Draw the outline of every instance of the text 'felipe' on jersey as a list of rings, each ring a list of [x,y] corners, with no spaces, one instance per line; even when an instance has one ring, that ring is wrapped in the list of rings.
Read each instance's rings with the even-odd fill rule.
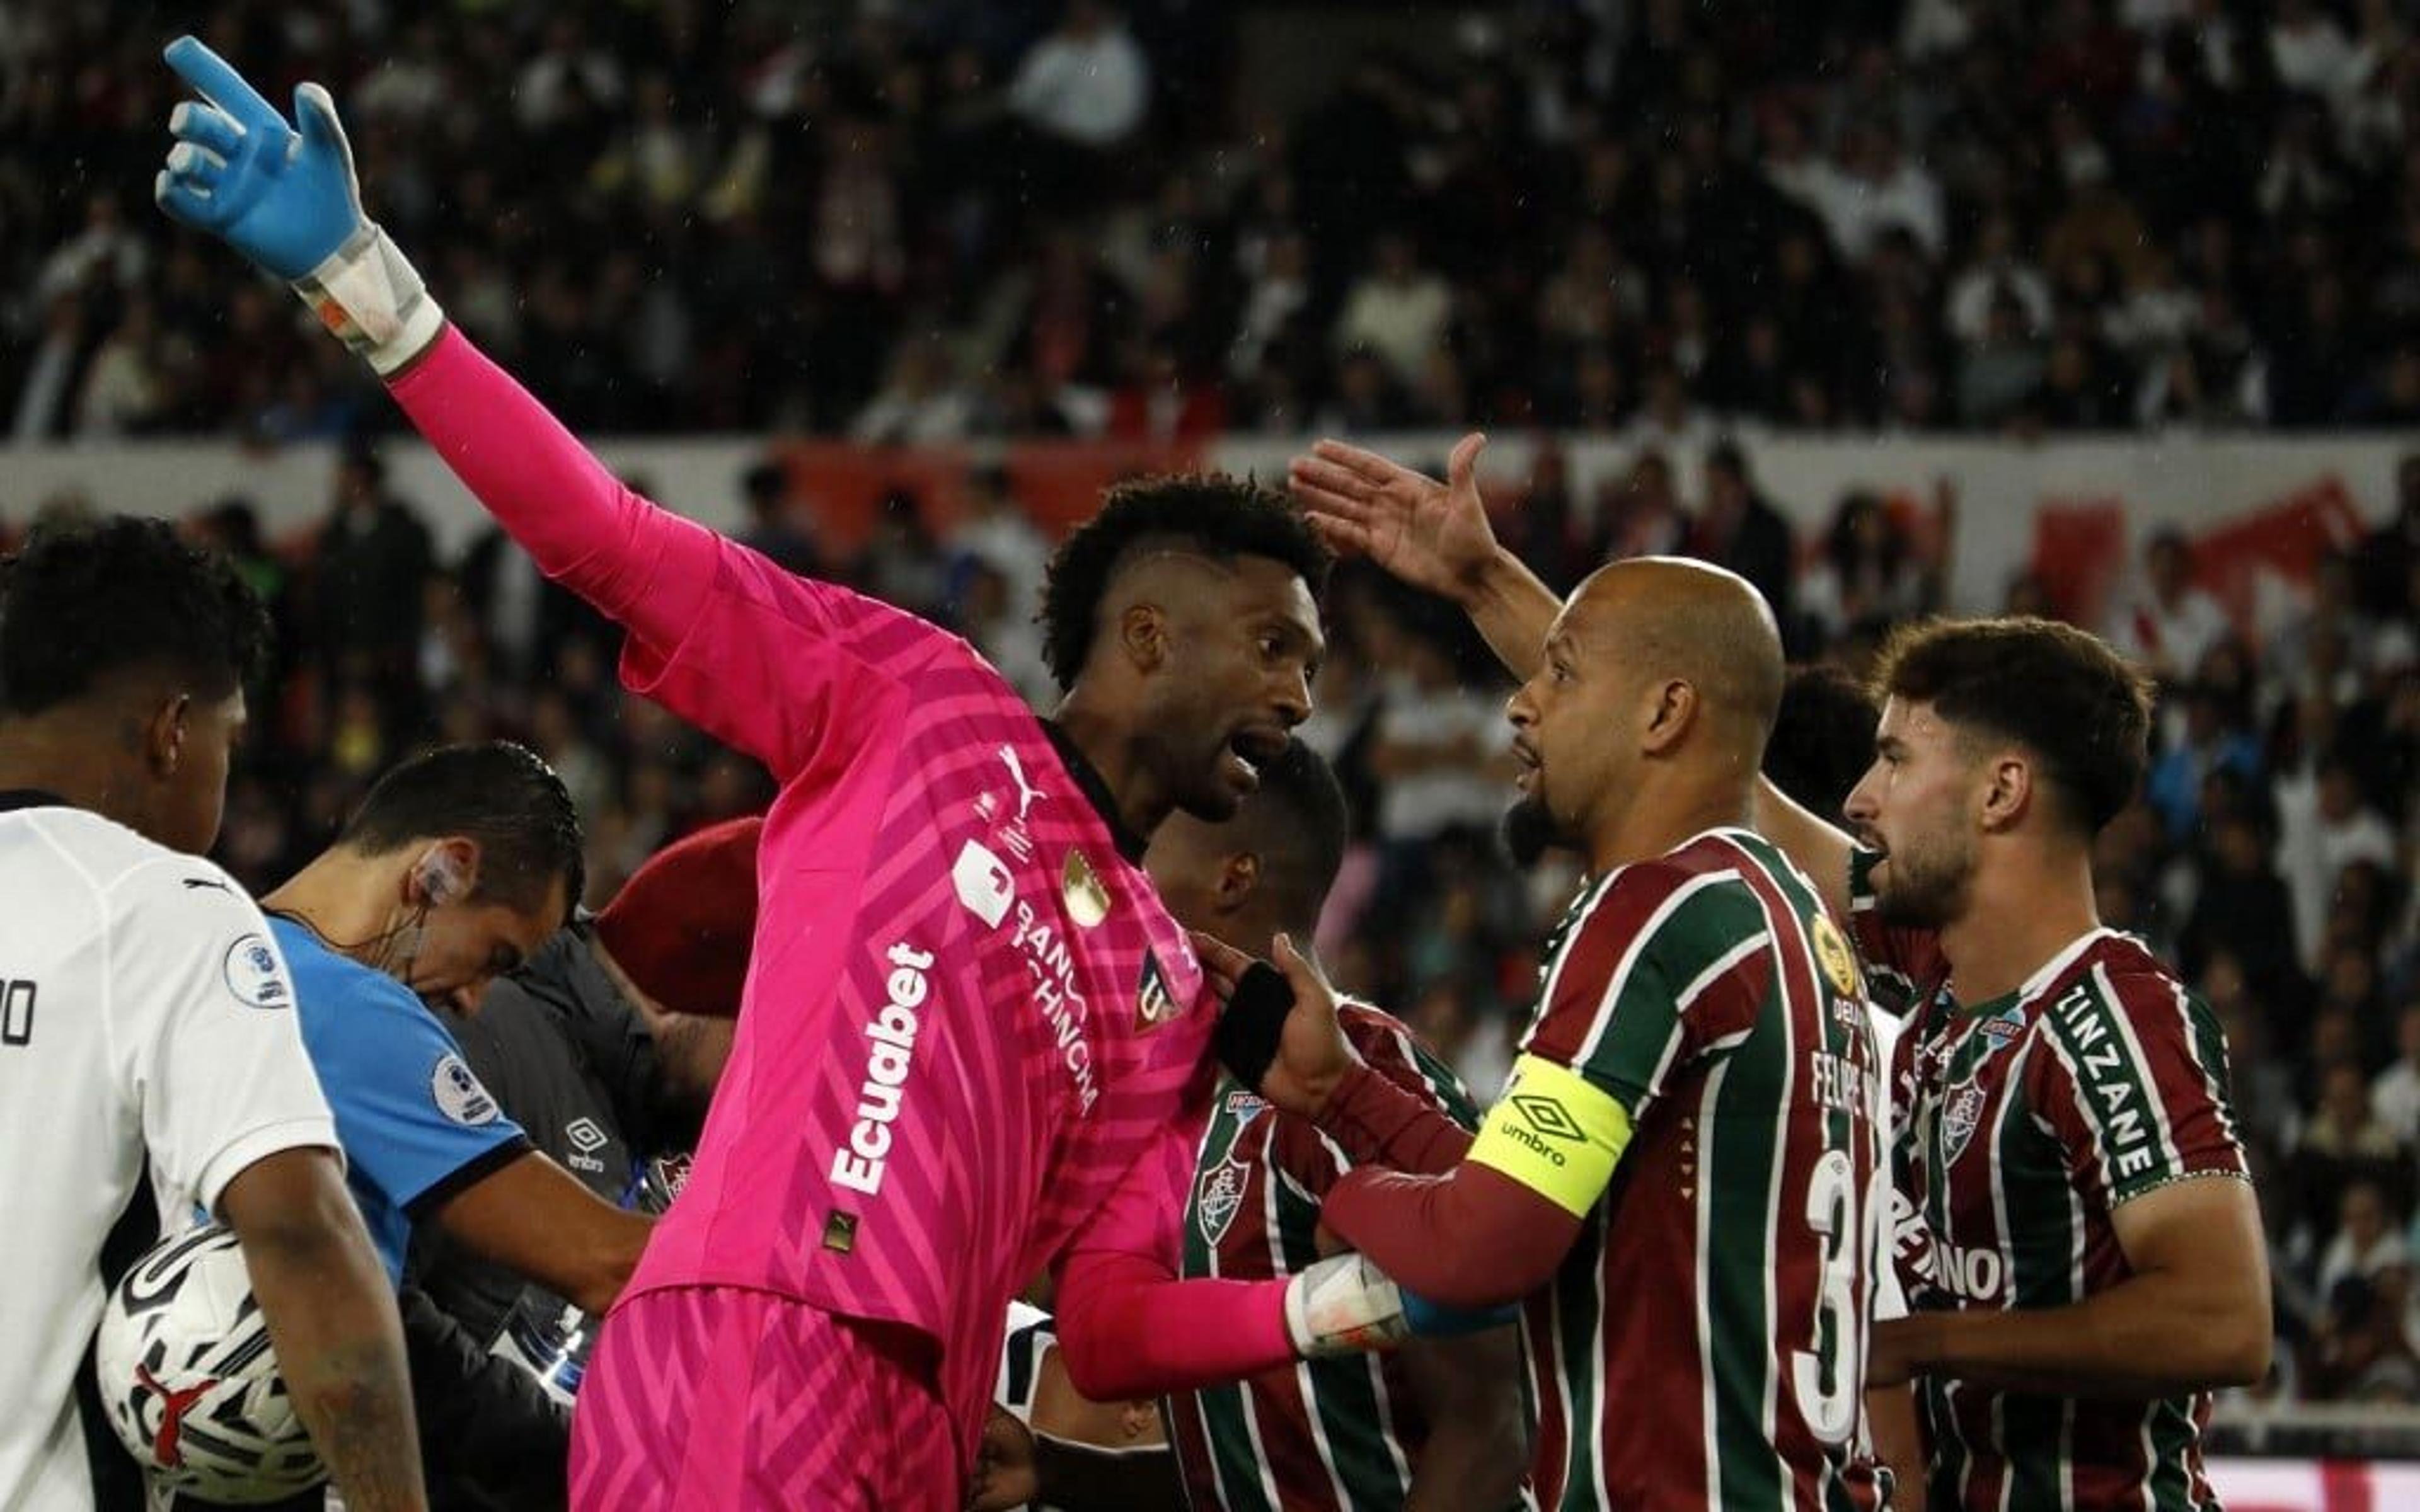
[[[1622,1150],[1606,1185],[1582,1211],[1583,1194],[1567,1194],[1582,1228],[1557,1276],[1525,1305],[1525,1333],[1540,1396],[1539,1497],[1546,1508],[1701,1507],[1805,1512],[1874,1508],[1880,1490],[1861,1434],[1864,1349],[1881,1249],[1882,1215],[1871,1211],[1872,1179],[1882,1158],[1877,1049],[1853,954],[1809,882],[1769,842],[1742,829],[1700,834],[1659,859],[1618,869],[1585,888],[1549,942],[1537,1010],[1515,1077],[1473,1154],[1553,1197],[1559,1173],[1580,1166],[1575,1141],[1604,1137]]]

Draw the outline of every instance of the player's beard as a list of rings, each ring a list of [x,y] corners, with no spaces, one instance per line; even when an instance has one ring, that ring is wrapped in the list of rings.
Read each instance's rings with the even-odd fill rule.
[[[1536,864],[1549,849],[1567,842],[1570,838],[1553,814],[1541,792],[1533,792],[1521,796],[1507,810],[1501,822],[1501,835],[1507,850],[1514,863],[1525,870]]]
[[[1895,846],[1889,851],[1883,874],[1877,878],[1876,905],[1883,921],[1896,927],[1940,931],[1964,913],[1975,870],[1973,838],[1960,834],[1929,845]]]

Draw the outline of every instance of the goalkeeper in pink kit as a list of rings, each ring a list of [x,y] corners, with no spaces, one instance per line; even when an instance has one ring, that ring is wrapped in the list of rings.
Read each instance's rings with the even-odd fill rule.
[[[1206,1107],[1218,1016],[1194,953],[1139,868],[1145,836],[1171,810],[1225,818],[1304,717],[1322,645],[1313,597],[1326,557],[1283,500],[1218,477],[1123,485],[1055,558],[1045,608],[1051,661],[1067,695],[1053,722],[1041,721],[964,641],[889,605],[801,578],[626,490],[534,399],[450,327],[392,240],[362,213],[349,151],[326,91],[303,85],[291,124],[212,52],[188,37],[166,58],[204,99],[177,106],[159,203],[289,282],[328,326],[367,359],[440,455],[544,569],[625,625],[624,681],[764,763],[782,787],[761,841],[759,919],[736,1044],[689,1180],[603,1331],[574,1423],[573,1503],[585,1508],[955,1507],[978,1444],[1009,1298],[1045,1268],[1058,1276],[1060,1342],[1078,1388],[1096,1398],[1153,1396],[1402,1335],[1404,1303],[1356,1257],[1339,1257],[1287,1283],[1175,1282],[1176,1229]]]

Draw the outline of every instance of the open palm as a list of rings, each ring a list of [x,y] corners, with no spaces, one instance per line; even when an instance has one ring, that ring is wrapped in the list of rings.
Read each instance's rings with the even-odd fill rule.
[[[1363,554],[1394,576],[1412,585],[1460,602],[1475,589],[1496,553],[1497,542],[1475,480],[1475,466],[1486,438],[1474,432],[1463,438],[1450,455],[1447,481],[1443,483],[1378,455],[1339,441],[1323,440],[1290,464],[1289,484],[1325,539],[1340,551]]]

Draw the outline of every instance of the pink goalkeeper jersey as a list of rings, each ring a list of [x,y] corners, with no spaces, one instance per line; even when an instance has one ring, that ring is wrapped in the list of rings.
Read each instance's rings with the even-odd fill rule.
[[[625,681],[768,765],[782,788],[763,831],[759,919],[736,1042],[683,1195],[655,1235],[628,1293],[695,1285],[761,1288],[853,1317],[908,1324],[939,1345],[942,1395],[970,1456],[988,1398],[1010,1297],[1063,1253],[1094,1247],[1146,1254],[1174,1271],[1181,1195],[1207,1109],[1213,1018],[1196,956],[1139,868],[1140,843],[1112,830],[1099,781],[965,641],[892,606],[798,576],[626,490],[515,384],[453,331],[393,391],[423,433],[544,568],[628,627]]]

